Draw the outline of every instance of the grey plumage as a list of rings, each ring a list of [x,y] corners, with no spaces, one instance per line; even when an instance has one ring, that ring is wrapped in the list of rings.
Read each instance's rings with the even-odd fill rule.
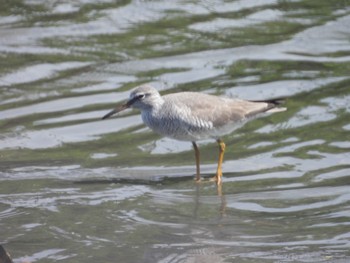
[[[148,85],[143,85],[136,88],[131,92],[129,100],[124,104],[113,110],[104,116],[103,119],[107,118],[116,113],[129,107],[140,109],[143,122],[154,131],[161,135],[179,140],[188,141],[192,141],[196,153],[197,175],[197,180],[199,180],[199,151],[195,141],[212,138],[218,141],[220,148],[220,154],[216,181],[219,183],[221,179],[221,166],[225,145],[220,139],[223,135],[229,134],[250,119],[265,113],[271,113],[285,110],[285,108],[279,107],[282,102],[281,99],[264,101],[248,101],[239,99],[220,97],[212,95],[194,92],[179,92],[161,96],[156,89]]]
[[[156,132],[162,135],[179,140],[190,141],[194,141],[212,138],[217,139],[222,136],[230,133],[235,129],[243,125],[247,120],[264,112],[269,112],[278,105],[271,102],[265,102],[261,101],[257,102],[222,97],[206,94],[194,92],[183,92],[170,94],[161,96],[156,89],[148,85],[143,85],[131,91],[130,100],[141,96],[145,96],[131,106],[141,110],[142,119],[146,125]]]

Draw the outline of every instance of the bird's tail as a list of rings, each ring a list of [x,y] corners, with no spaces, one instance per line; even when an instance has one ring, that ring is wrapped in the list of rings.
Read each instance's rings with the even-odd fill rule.
[[[285,107],[279,107],[286,102],[286,98],[274,98],[276,99],[252,101],[254,102],[264,102],[268,104],[268,106],[264,111],[264,112],[269,113],[280,112],[285,111],[288,109]]]

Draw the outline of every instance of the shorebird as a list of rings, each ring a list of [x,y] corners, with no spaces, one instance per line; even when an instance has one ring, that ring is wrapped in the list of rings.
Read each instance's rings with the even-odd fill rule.
[[[196,142],[200,140],[209,139],[215,139],[219,146],[219,155],[217,168],[215,177],[213,179],[219,185],[222,180],[222,165],[224,157],[225,145],[221,137],[230,133],[245,124],[247,121],[264,113],[270,113],[283,111],[287,108],[279,107],[284,99],[275,99],[263,101],[250,101],[234,98],[222,97],[196,92],[181,92],[169,94],[161,96],[159,92],[153,87],[149,85],[142,85],[132,90],[128,101],[109,112],[101,119],[105,119],[123,110],[131,107],[139,109],[144,123],[155,132],[163,136],[169,137],[178,140],[192,142],[195,153],[196,165],[196,181],[201,181],[200,170],[200,153]]]

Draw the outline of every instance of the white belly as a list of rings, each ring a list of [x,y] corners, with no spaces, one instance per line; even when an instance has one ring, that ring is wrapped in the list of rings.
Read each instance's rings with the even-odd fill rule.
[[[192,120],[193,125],[185,122],[180,118],[173,117],[171,118],[167,116],[165,117],[160,114],[155,115],[150,112],[142,112],[142,118],[144,123],[155,132],[163,136],[168,137],[179,140],[186,141],[195,141],[209,139],[217,139],[225,135],[230,133],[234,130],[244,125],[245,121],[233,124],[233,123],[220,127],[213,127],[213,124],[208,122],[206,123],[199,120]]]

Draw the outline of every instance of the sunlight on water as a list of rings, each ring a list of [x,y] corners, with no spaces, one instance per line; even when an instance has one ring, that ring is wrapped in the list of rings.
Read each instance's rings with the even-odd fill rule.
[[[275,0],[209,1],[79,1],[69,2],[20,0],[3,5],[0,14],[0,130],[0,242],[11,254],[16,262],[157,262],[162,263],[189,262],[348,262],[350,258],[349,206],[350,202],[350,138],[349,133],[350,71],[350,5],[348,1],[279,1]],[[286,111],[252,121],[225,138],[226,148],[222,188],[206,181],[200,184],[194,183],[195,163],[191,143],[162,138],[145,128],[137,111],[129,110],[102,122],[101,117],[128,98],[130,89],[142,83],[152,83],[162,94],[181,91],[194,91],[253,100],[287,97]],[[215,173],[218,151],[216,143],[211,140],[200,142],[202,176],[209,179]]]

